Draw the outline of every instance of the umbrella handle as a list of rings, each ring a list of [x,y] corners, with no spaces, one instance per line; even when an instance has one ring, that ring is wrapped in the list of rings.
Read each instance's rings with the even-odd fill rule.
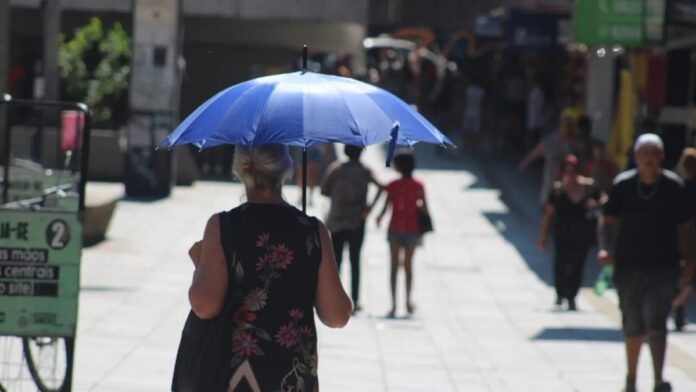
[[[398,137],[400,125],[398,121],[394,125],[391,132],[391,139],[388,148],[386,163],[386,167],[391,167],[391,163],[393,159],[394,154]]]

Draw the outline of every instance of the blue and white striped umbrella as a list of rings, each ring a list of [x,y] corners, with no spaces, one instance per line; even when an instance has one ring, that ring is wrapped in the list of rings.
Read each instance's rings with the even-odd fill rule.
[[[361,146],[390,142],[390,156],[396,144],[412,146],[419,141],[447,146],[455,145],[431,123],[401,99],[382,89],[350,78],[306,72],[295,72],[258,78],[234,85],[220,92],[201,105],[161,142],[160,148],[170,148],[184,144],[193,144],[202,149],[222,144],[254,146],[276,143],[307,148],[318,144],[335,142]]]

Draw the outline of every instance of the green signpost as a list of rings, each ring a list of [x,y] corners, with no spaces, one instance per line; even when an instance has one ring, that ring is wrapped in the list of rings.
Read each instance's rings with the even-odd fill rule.
[[[611,45],[638,46],[643,44],[644,38],[644,19],[645,15],[644,0],[577,0],[575,4],[575,41],[589,45]]]
[[[73,337],[76,329],[79,285],[79,270],[81,251],[81,225],[76,214],[72,212],[59,212],[43,211],[37,212],[2,210],[0,214],[0,335],[31,336],[50,336]]]

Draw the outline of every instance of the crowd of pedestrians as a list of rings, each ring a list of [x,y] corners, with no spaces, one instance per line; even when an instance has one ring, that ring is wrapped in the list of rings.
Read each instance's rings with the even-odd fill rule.
[[[649,132],[636,138],[630,168],[617,168],[606,154],[605,144],[593,137],[592,119],[584,114],[575,95],[568,93],[564,108],[558,110],[557,128],[551,129],[547,98],[537,73],[526,79],[524,72],[507,72],[500,92],[483,87],[481,72],[454,68],[440,73],[435,64],[408,55],[405,64],[395,67],[397,60],[386,53],[376,66],[375,82],[397,90],[442,127],[458,131],[469,149],[477,150],[486,139],[485,102],[489,94],[495,94],[505,115],[505,132],[497,134],[501,149],[510,144],[528,148],[516,167],[526,171],[535,160],[543,160],[542,182],[538,197],[541,219],[536,247],[543,251],[552,248],[555,305],[575,312],[587,257],[596,246],[599,264],[613,267],[613,279],[620,302],[627,368],[625,392],[635,391],[638,360],[643,341],[648,341],[653,363],[655,392],[671,392],[671,385],[663,379],[668,319],[672,311],[678,331],[687,324],[684,307],[696,290],[696,228],[696,149],[685,148],[675,173],[663,167],[665,154],[661,138]],[[342,327],[351,315],[361,311],[361,254],[368,217],[383,198],[383,205],[374,218],[380,227],[388,211],[392,216],[385,232],[390,251],[389,287],[392,303],[385,316],[393,319],[399,310],[397,283],[401,269],[405,276],[405,310],[410,316],[416,309],[413,293],[413,260],[425,232],[422,216],[429,216],[424,183],[415,178],[416,160],[410,152],[397,153],[392,162],[400,178],[386,184],[377,179],[371,169],[360,161],[362,148],[345,146],[346,160],[328,163],[334,155],[330,147],[316,147],[307,151],[307,184],[302,184],[302,166],[295,166],[295,183],[308,187],[310,206],[314,201],[315,187],[331,201],[325,224],[288,205],[282,198],[282,183],[294,171],[286,147],[276,146],[256,149],[240,149],[234,159],[234,173],[246,186],[248,202],[226,214],[211,216],[203,240],[193,245],[190,254],[196,268],[189,296],[194,314],[203,320],[228,311],[237,332],[230,345],[235,360],[229,389],[245,380],[255,390],[292,390],[292,385],[316,386],[316,332],[311,315],[315,309],[321,321],[332,327]],[[339,276],[346,246],[350,263],[350,297],[343,291]],[[226,243],[232,236],[224,221],[242,222],[246,230],[235,243]],[[290,273],[289,266],[304,258],[303,271]],[[279,347],[303,349],[276,355]],[[230,274],[224,261],[238,263]],[[374,200],[367,200],[371,185],[375,190]],[[264,379],[256,378],[257,369],[263,369]],[[241,264],[239,254],[254,264]]]

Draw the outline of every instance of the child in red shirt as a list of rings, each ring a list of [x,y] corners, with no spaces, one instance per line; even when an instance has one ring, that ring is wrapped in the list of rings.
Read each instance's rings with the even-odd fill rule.
[[[414,313],[415,307],[411,299],[411,294],[413,275],[412,262],[416,246],[421,244],[421,235],[418,222],[418,209],[427,211],[424,188],[423,184],[411,176],[415,167],[415,159],[411,154],[396,154],[393,161],[395,168],[403,176],[398,180],[391,182],[386,188],[387,198],[383,209],[377,219],[377,225],[379,226],[387,210],[391,205],[392,214],[387,239],[390,243],[391,259],[391,273],[390,278],[392,302],[392,307],[387,317],[394,317],[396,309],[396,279],[403,252],[403,264],[406,276],[406,306],[409,314]]]

